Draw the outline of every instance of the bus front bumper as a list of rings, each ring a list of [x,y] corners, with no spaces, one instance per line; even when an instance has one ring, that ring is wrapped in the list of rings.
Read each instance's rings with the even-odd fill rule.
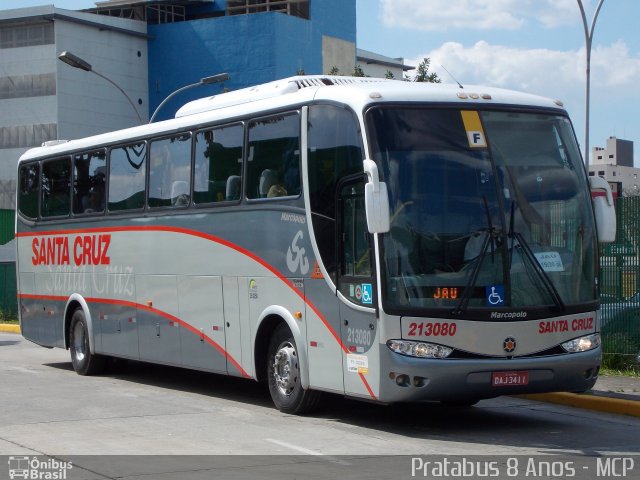
[[[477,400],[504,395],[561,391],[566,392],[582,392],[591,389],[597,380],[602,352],[600,347],[586,352],[532,358],[476,359],[427,359],[404,356],[391,351],[385,345],[381,345],[381,371],[379,400],[386,403],[432,401],[461,402]],[[504,378],[503,372],[521,372],[526,379],[526,384],[512,385],[502,383],[498,386],[494,386],[494,373]]]

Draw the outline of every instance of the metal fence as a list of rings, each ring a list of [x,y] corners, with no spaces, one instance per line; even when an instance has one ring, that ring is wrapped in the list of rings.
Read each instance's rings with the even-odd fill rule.
[[[0,210],[0,322],[7,319],[13,319],[17,317],[17,291],[15,253],[15,245],[11,242],[14,238],[15,220],[15,210]]]
[[[603,348],[605,355],[605,364],[614,368],[638,364],[640,353],[640,196],[619,198],[616,205],[618,230],[617,228],[616,243],[600,245],[600,266],[601,320]]]

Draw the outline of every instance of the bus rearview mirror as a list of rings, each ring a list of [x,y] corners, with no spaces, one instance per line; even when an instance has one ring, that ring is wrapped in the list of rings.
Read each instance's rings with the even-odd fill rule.
[[[616,215],[613,196],[610,185],[604,178],[596,176],[589,177],[592,201],[596,223],[598,242],[610,243],[615,241],[616,233]]]
[[[387,187],[385,183],[379,181],[378,169],[376,164],[372,160],[366,159],[364,162],[364,170],[367,176],[367,182],[365,185],[365,207],[368,229],[370,233],[384,233],[389,231],[390,227],[390,219],[389,201]]]

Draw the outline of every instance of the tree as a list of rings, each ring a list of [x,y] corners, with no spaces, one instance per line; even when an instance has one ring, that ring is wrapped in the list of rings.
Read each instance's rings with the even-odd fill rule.
[[[393,72],[389,70],[387,70],[385,74],[385,78],[388,79],[393,79],[395,78]]]
[[[416,70],[416,74],[413,80],[415,82],[441,83],[441,80],[435,72],[429,73],[430,63],[430,58],[425,57],[421,63],[418,66]]]
[[[354,68],[354,70],[352,76],[355,77],[364,77],[366,76],[361,66],[360,65],[356,65]]]

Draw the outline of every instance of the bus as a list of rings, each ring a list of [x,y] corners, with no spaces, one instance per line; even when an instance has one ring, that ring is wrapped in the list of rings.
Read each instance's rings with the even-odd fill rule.
[[[69,349],[74,370],[81,375],[98,374],[112,358],[137,360],[247,378],[266,383],[278,410],[299,415],[320,405],[324,391],[381,403],[438,401],[461,406],[505,394],[588,390],[597,380],[601,356],[597,275],[598,241],[613,241],[615,222],[611,190],[603,178],[587,176],[572,126],[561,102],[500,89],[333,76],[298,76],[188,102],[169,120],[76,140],[51,142],[23,153],[18,163],[17,225],[20,328],[25,338],[42,346]]]

